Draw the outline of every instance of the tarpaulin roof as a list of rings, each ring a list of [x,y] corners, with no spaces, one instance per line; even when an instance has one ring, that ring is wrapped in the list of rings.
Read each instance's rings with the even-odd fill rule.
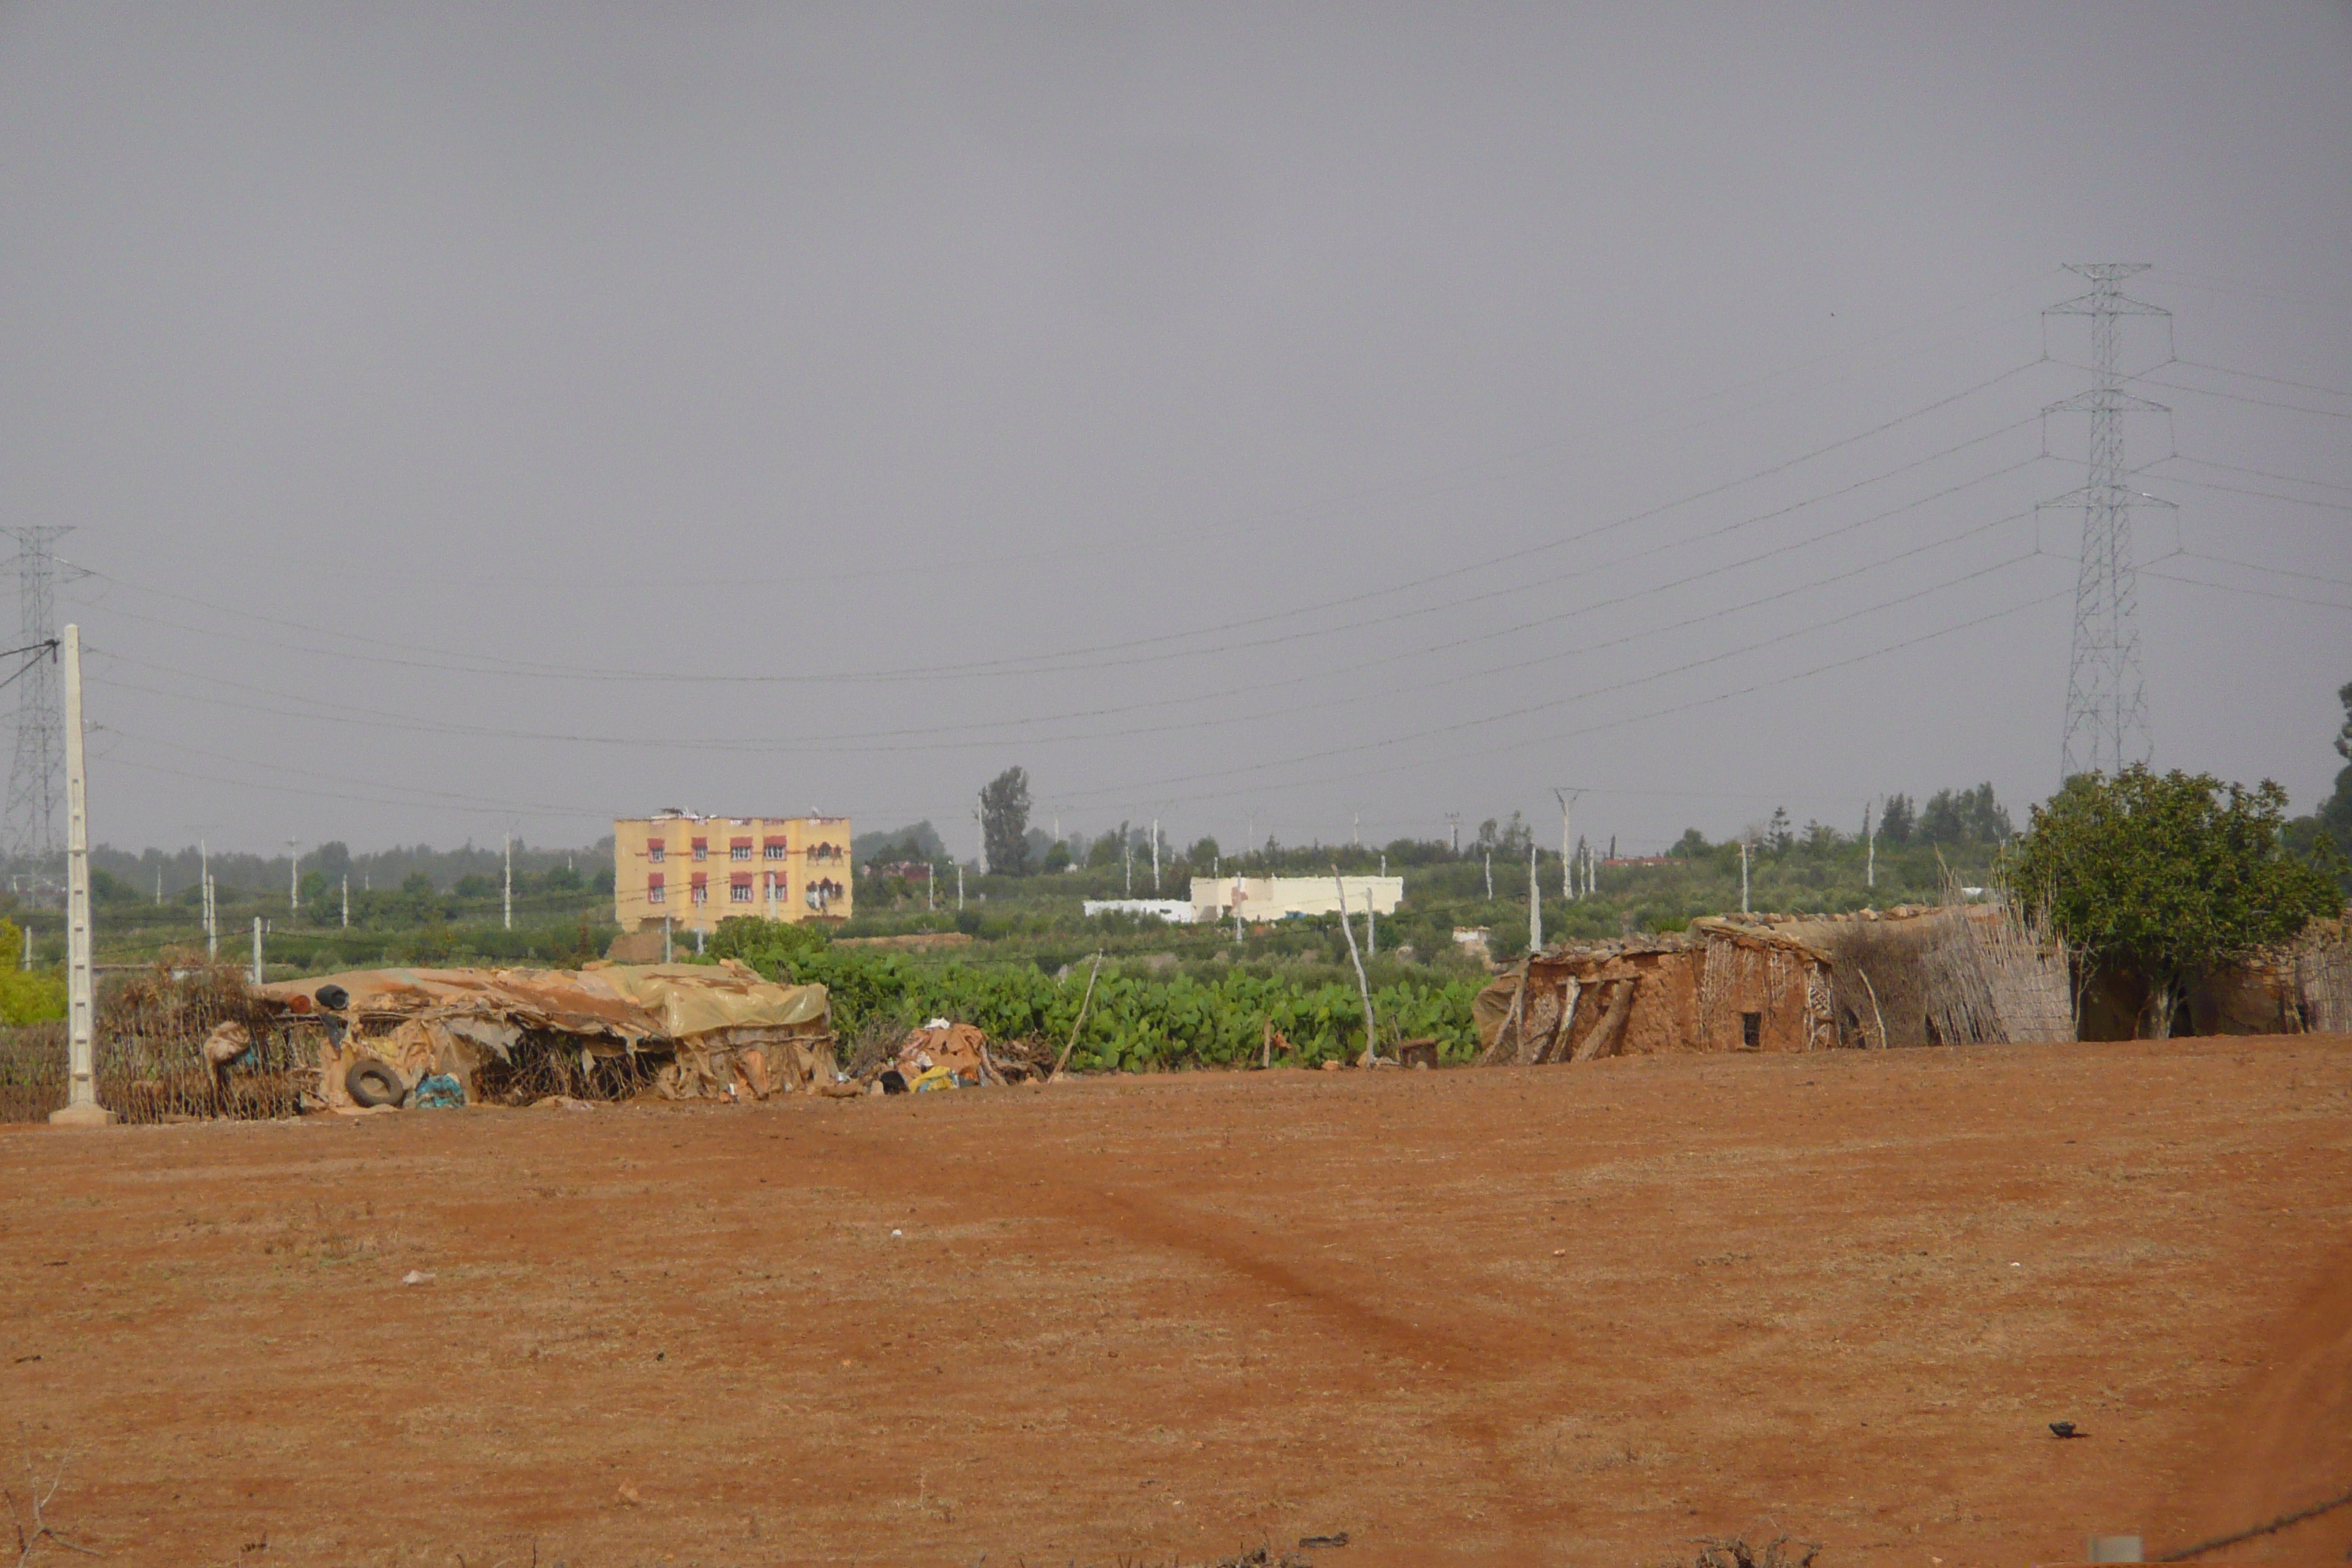
[[[682,1040],[736,1027],[790,1027],[827,1019],[827,991],[821,985],[789,985],[765,981],[743,965],[730,962],[718,965],[597,965],[581,970],[388,969],[356,971],[260,986],[260,996],[293,1014],[321,1010],[317,994],[331,984],[348,993],[345,1013],[499,1020],[527,1028],[634,1040],[652,1038]]]

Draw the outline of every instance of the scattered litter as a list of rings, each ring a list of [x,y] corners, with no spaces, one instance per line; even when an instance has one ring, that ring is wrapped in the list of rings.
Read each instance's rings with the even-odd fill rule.
[[[411,1104],[414,1109],[433,1110],[463,1108],[467,1102],[466,1089],[459,1079],[448,1074],[436,1072],[422,1079],[412,1092]]]
[[[2049,1429],[2054,1436],[2060,1439],[2069,1439],[2085,1436],[2088,1435],[2080,1431],[2075,1423],[2069,1421],[2058,1421],[2049,1423]]]
[[[595,1102],[561,1094],[545,1096],[532,1102],[532,1109],[558,1109],[575,1111],[593,1111],[598,1108]]]
[[[405,1286],[413,1286],[431,1282],[437,1277],[434,1273],[412,1269],[403,1276],[401,1283]]]
[[[617,1499],[623,1506],[631,1507],[640,1506],[643,1500],[642,1497],[633,1484],[624,1481],[617,1489]]]
[[[1351,1539],[1349,1533],[1343,1531],[1328,1534],[1302,1537],[1297,1545],[1302,1549],[1339,1548],[1347,1546]]]
[[[903,1237],[903,1230],[898,1228],[894,1228],[891,1232],[891,1236],[894,1237]]]

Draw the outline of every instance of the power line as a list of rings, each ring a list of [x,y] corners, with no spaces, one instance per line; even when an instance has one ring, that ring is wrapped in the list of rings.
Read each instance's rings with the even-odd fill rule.
[[[1567,731],[1492,746],[1489,755],[1539,746],[1549,746],[1631,725],[1696,710],[1925,645],[2067,597],[2072,590],[2062,589],[1941,628],[1795,672],[1714,695]],[[1459,762],[1458,754],[1450,753],[1372,768],[1351,765],[1348,771],[1276,784],[1254,784],[1253,790],[1291,789],[1376,777]],[[1361,748],[1347,748],[1286,759],[1277,763],[1186,775],[1159,782],[1181,783],[1226,778],[1276,766],[1340,755]],[[1194,804],[1232,798],[1250,791],[1228,790],[1172,797],[1175,804]],[[1117,797],[1120,790],[1088,792],[1072,798]]]
[[[2294,411],[2315,416],[2340,419],[2352,419],[2352,412],[2323,409],[2277,400],[2256,398],[2238,394],[2146,376],[2130,378],[2142,384],[2263,407]]]
[[[2352,399],[2352,391],[2315,384],[2240,371],[2210,363],[2177,357],[2174,363],[2253,381],[2314,392],[2334,396]]]
[[[1195,773],[1160,777],[1156,784],[1173,784],[1249,775],[1281,767],[1356,754],[1391,745],[1446,737],[1630,689],[1666,678],[1736,658],[1880,611],[1895,608],[1937,592],[1980,579],[2036,557],[2029,552],[1905,596],[1867,605],[1841,616],[1811,623],[1738,647],[1622,680],[1605,683],[1561,697],[1413,731],[1335,748],[1325,748],[1255,763],[1231,764]],[[1132,793],[1133,785],[1066,794],[1064,798],[1074,801],[1121,798]],[[1821,668],[1841,668],[1844,660]],[[1376,776],[1367,773],[1343,776]]]
[[[2148,466],[2153,468],[2165,463],[2184,462],[2244,475],[2272,479],[2275,481],[2352,493],[2352,485],[2277,473],[2271,470],[2223,463],[2176,452],[2170,456]]]
[[[508,675],[522,678],[717,685],[810,685],[1000,679],[1005,676],[1101,668],[1101,656],[1193,640],[1370,603],[1582,542],[1792,469],[1885,433],[1990,389],[2045,362],[2039,356],[1977,384],[1790,458],[1597,526],[1393,584],[1213,626],[1035,655],[959,663],[951,668],[930,664],[827,674],[720,674],[622,669],[499,658],[417,658],[415,666],[461,673]],[[333,632],[289,619],[228,606],[84,567],[88,574],[129,589],[307,634],[335,643],[356,642],[414,656],[434,650],[345,631]],[[1979,444],[2021,426],[2009,426],[1962,446]],[[1950,453],[1947,451],[1901,466],[1891,474]],[[1829,494],[1842,494],[1873,481],[1864,480]],[[1317,636],[1352,630],[1360,621]]]

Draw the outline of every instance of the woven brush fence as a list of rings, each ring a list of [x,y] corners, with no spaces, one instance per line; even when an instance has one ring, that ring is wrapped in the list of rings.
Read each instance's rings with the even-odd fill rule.
[[[2352,1033],[2352,931],[2345,921],[2316,922],[2294,952],[2295,976],[2302,997],[2305,1027],[2315,1032]]]
[[[194,1118],[267,1119],[298,1114],[304,1089],[314,1086],[316,1061],[276,1028],[235,967],[195,967],[153,971],[109,980],[100,992],[94,1032],[99,1100],[128,1122],[156,1122]],[[0,1121],[39,1121],[68,1098],[67,1029],[62,1021],[0,1032]],[[203,1043],[224,1023],[240,1026],[252,1045],[240,1060],[217,1068],[204,1057]]]

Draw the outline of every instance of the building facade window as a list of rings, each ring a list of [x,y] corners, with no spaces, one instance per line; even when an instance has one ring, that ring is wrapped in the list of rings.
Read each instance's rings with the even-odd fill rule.
[[[708,839],[703,837],[693,837],[690,842],[692,859],[698,862],[708,860]]]
[[[748,904],[753,902],[752,879],[749,873],[731,876],[730,887],[730,903]]]
[[[665,861],[665,840],[658,838],[652,838],[647,841],[647,857],[650,861],[659,863]]]
[[[787,854],[786,841],[779,837],[768,837],[763,840],[763,858],[769,860],[777,861],[784,859]]]
[[[730,859],[736,861],[747,861],[752,858],[753,840],[749,837],[730,838]]]
[[[701,873],[693,874],[690,888],[690,900],[693,905],[706,905],[709,900],[709,889],[707,877]]]
[[[646,899],[649,903],[659,904],[666,902],[666,889],[664,874],[655,873],[648,877],[646,891]]]

